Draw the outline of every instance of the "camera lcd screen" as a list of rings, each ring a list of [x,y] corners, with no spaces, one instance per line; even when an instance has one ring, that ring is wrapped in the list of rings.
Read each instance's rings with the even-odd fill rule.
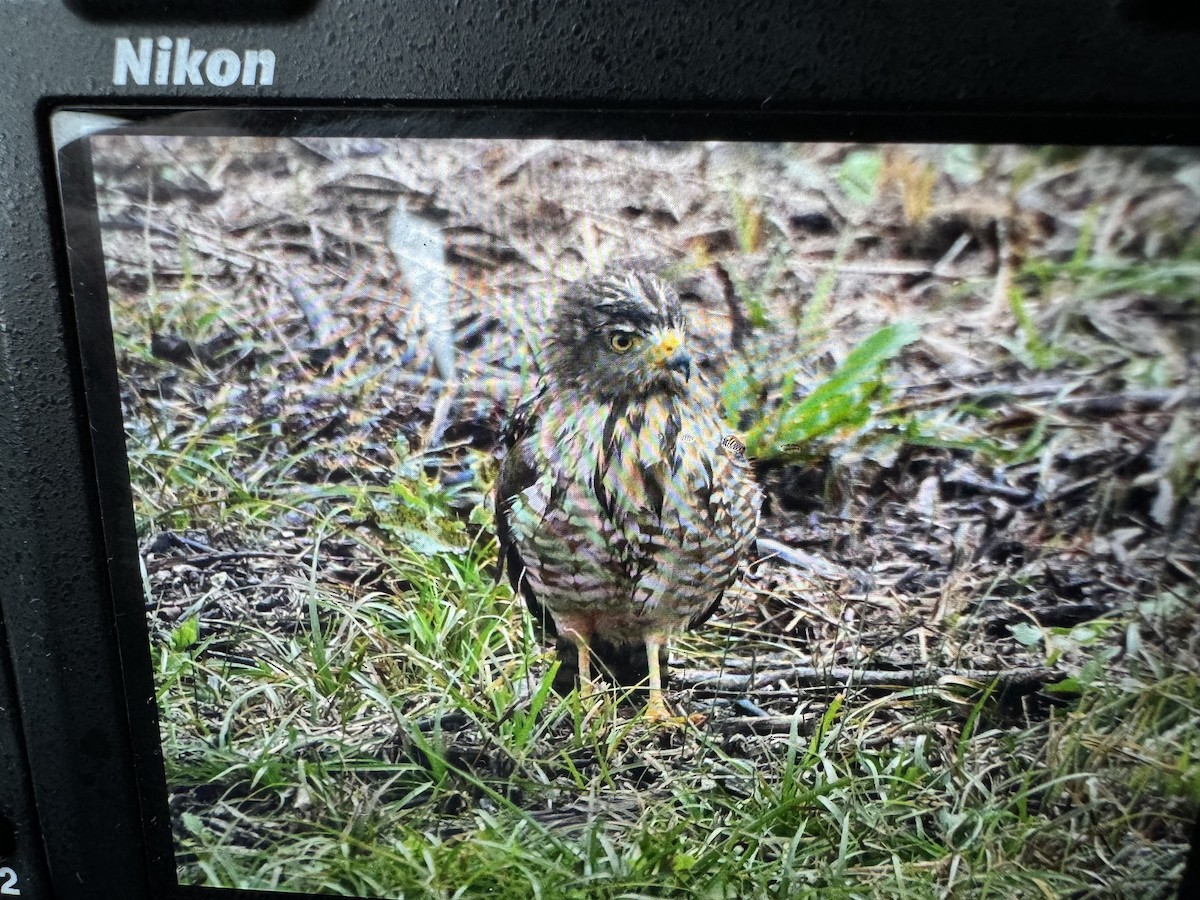
[[[1200,154],[1192,149],[721,140],[698,124],[688,139],[577,138],[569,128],[426,113],[364,131],[303,118],[284,130],[146,119],[79,139],[62,178],[85,388],[110,545],[114,605],[148,641],[179,885],[372,897],[1168,896],[1181,876],[1200,789],[1197,548],[1200,439]]]

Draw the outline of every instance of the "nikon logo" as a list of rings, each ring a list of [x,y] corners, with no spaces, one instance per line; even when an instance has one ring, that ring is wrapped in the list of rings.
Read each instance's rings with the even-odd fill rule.
[[[113,84],[120,86],[132,82],[138,85],[208,85],[227,87],[239,82],[243,85],[272,85],[276,59],[274,51],[266,49],[243,51],[240,55],[235,51],[223,48],[214,50],[193,49],[189,38],[139,38],[136,45],[129,38],[117,38],[115,42],[113,73]]]

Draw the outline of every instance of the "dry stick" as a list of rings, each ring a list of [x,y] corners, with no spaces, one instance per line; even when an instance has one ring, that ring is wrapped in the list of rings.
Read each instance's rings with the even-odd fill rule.
[[[442,383],[431,421],[423,437],[422,446],[427,448],[439,442],[448,424],[448,417],[460,388],[453,339],[448,276],[442,231],[437,225],[396,205],[388,219],[387,244],[408,282],[413,311],[420,313],[421,325],[426,335],[429,354]]]
[[[1046,684],[1056,683],[1066,678],[1066,673],[1039,667],[1014,668],[1005,670],[975,670],[929,669],[888,671],[884,670],[858,670],[847,667],[817,668],[809,666],[793,666],[748,674],[738,674],[709,670],[685,670],[672,673],[672,680],[677,686],[702,689],[706,691],[739,692],[756,690],[781,682],[797,688],[832,687],[889,687],[900,688],[937,685],[944,679],[977,682],[981,685],[995,684],[999,688],[1032,691]]]
[[[757,540],[759,555],[765,559],[776,559],[817,576],[830,579],[848,579],[852,576],[846,569],[820,557],[815,556],[771,538],[760,536]]]
[[[960,235],[943,256],[931,267],[930,274],[934,277],[945,277],[950,275],[950,268],[973,238],[968,230]]]
[[[1005,395],[1014,400],[1020,399],[1030,404],[1038,400],[1055,403],[1060,410],[1089,415],[1111,415],[1126,412],[1145,412],[1170,407],[1184,396],[1180,391],[1169,389],[1132,389],[1118,393],[1112,393],[1057,397],[1065,389],[1076,389],[1085,383],[1086,376],[1071,386],[1071,381],[1039,382],[1024,384],[1006,382],[959,388],[935,396],[911,397],[893,404],[886,412],[903,412],[915,409],[940,406],[975,397],[991,395]]]
[[[1126,413],[1145,412],[1172,406],[1186,395],[1180,390],[1156,389],[1132,389],[1120,393],[1100,394],[1063,398],[1058,404],[1059,408],[1076,414],[1104,416]]]
[[[1007,217],[1001,217],[996,220],[997,236],[997,271],[986,322],[994,325],[998,323],[1004,310],[1009,306],[1009,295],[1012,282],[1012,249],[1009,237],[1009,223]]]
[[[222,562],[252,559],[275,559],[300,564],[295,555],[265,551],[229,551],[225,552],[202,553],[190,556],[172,556],[153,559],[146,562],[147,572],[154,573],[163,569],[190,566],[200,568]]]
[[[849,263],[815,259],[805,261],[805,267],[820,272],[836,269],[839,274],[849,274],[883,276],[904,276],[939,275],[929,263],[912,263],[903,261],[874,263]]]
[[[984,493],[1002,497],[1007,500],[1017,503],[1026,503],[1034,498],[1034,492],[981,478],[970,470],[964,467],[960,467],[943,476],[942,481],[947,484],[969,488]]]
[[[459,382],[457,377],[453,376],[444,382],[442,389],[438,396],[430,422],[422,438],[421,448],[427,450],[439,444],[445,431],[449,424],[449,415],[459,392]]]
[[[736,291],[729,273],[722,264],[715,262],[710,266],[721,286],[724,299],[728,309],[731,323],[730,334],[730,341],[732,349],[740,352],[751,329],[750,324]]]
[[[812,734],[814,726],[820,719],[817,715],[803,716],[746,716],[723,719],[713,723],[713,729],[723,734],[748,734],[757,735],[780,734],[790,734],[794,727],[798,736],[806,737]]]
[[[517,373],[489,364],[485,363],[477,365],[475,370],[463,372],[461,386],[463,391],[490,399],[517,396],[528,386],[528,382]],[[408,372],[395,372],[391,376],[396,383],[412,386],[433,388],[444,384],[443,380],[434,373]]]
[[[309,288],[307,284],[298,276],[288,279],[287,286],[303,315],[312,337],[311,348],[318,350],[328,350],[334,346],[339,339],[333,314],[319,295]]]
[[[1058,396],[1065,390],[1074,390],[1083,385],[1090,374],[1075,381],[1066,380],[1042,381],[1025,383],[1013,382],[987,382],[982,384],[957,387],[936,395],[912,396],[928,387],[924,385],[903,389],[908,396],[884,410],[889,414],[918,409],[945,405],[982,396],[1003,396],[1013,399],[1020,399]]]

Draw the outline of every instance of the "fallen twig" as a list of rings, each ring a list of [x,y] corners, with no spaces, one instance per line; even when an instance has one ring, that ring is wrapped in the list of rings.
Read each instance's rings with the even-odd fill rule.
[[[1149,411],[1172,406],[1185,396],[1180,391],[1165,389],[1132,389],[1117,393],[1070,396],[1069,392],[1083,386],[1087,379],[1048,381],[991,383],[954,388],[937,395],[910,396],[892,405],[887,411],[891,413],[948,405],[968,400],[978,402],[981,398],[1000,397],[1032,404],[1036,400],[1051,402],[1060,410],[1078,415],[1112,415],[1122,413]],[[928,390],[928,385],[916,385],[905,389],[910,395]]]
[[[1181,391],[1162,389],[1131,389],[1119,393],[1101,394],[1064,398],[1058,403],[1059,408],[1077,415],[1105,416],[1126,413],[1143,412],[1170,407],[1184,396]]]
[[[1026,503],[1034,497],[1033,492],[1003,483],[982,478],[968,468],[960,466],[943,476],[943,483],[970,489],[980,493],[995,495],[1017,503]]]
[[[1009,307],[1013,265],[1013,252],[1010,237],[1010,224],[1006,216],[996,218],[997,250],[997,269],[987,318],[988,324],[995,325],[999,322],[1003,311]]]
[[[745,716],[733,717],[713,722],[712,729],[723,734],[748,734],[753,735],[790,734],[794,728],[798,736],[807,736],[812,733],[814,724],[820,719],[816,715],[801,716],[790,716]]]
[[[301,561],[294,555],[275,552],[259,551],[229,551],[225,552],[202,553],[190,556],[172,556],[146,560],[146,569],[148,573],[154,573],[163,569],[187,566],[202,568],[219,563],[252,559],[275,559],[300,565]]]
[[[770,538],[760,536],[757,540],[757,546],[760,556],[765,559],[776,559],[822,578],[849,580],[851,576],[847,570],[829,561]]]
[[[746,315],[740,299],[737,295],[733,282],[725,267],[719,263],[713,263],[711,268],[720,284],[727,307],[729,311],[731,324],[730,335],[730,343],[733,350],[740,352],[751,329],[751,325]]]
[[[303,315],[312,337],[309,351],[329,356],[340,339],[332,312],[317,293],[310,289],[299,276],[288,279],[287,286],[292,296]]]
[[[1056,683],[1067,677],[1066,673],[1051,669],[1038,667],[1015,668],[1004,670],[955,670],[951,669],[863,670],[846,667],[816,668],[809,666],[792,666],[753,673],[739,674],[708,670],[685,670],[672,673],[672,684],[709,691],[742,692],[757,690],[780,682],[798,688],[831,687],[842,688],[856,686],[861,687],[900,688],[937,685],[944,681],[960,685],[965,681],[978,683],[981,687],[992,684],[1004,690],[1032,692],[1048,684]]]

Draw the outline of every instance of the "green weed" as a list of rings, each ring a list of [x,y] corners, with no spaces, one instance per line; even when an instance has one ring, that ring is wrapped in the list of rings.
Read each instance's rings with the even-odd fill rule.
[[[793,371],[783,372],[778,385],[778,400],[771,410],[761,411],[760,398],[772,387],[757,376],[751,363],[744,359],[734,360],[722,385],[721,398],[727,420],[740,424],[748,412],[759,411],[759,417],[743,427],[749,456],[764,459],[795,459],[816,457],[830,442],[849,443],[862,437],[876,421],[874,415],[889,394],[883,374],[886,363],[919,336],[915,326],[899,323],[883,327],[851,351],[835,371],[802,396],[798,396],[797,374]]]

